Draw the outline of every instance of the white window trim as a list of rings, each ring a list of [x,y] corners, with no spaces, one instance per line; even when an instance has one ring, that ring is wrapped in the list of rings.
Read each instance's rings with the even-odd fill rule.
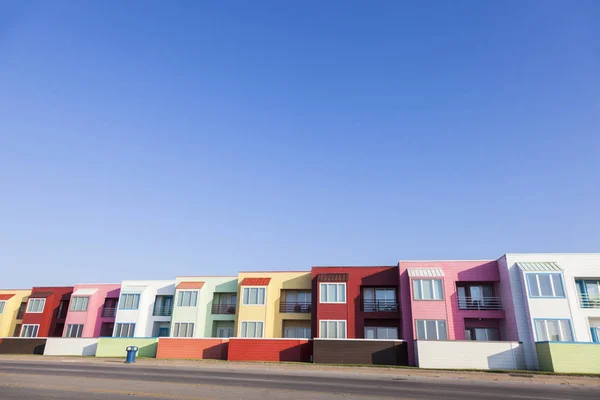
[[[63,337],[70,338],[82,338],[83,336],[84,324],[67,324],[64,329],[63,336]],[[79,336],[70,336],[66,335],[69,333],[69,327],[73,327],[76,326],[78,327],[81,326],[81,335]],[[76,328],[75,333],[77,333],[78,329],[77,330]],[[73,329],[71,329],[71,334],[73,331]]]
[[[141,293],[129,293],[125,292],[127,293],[121,293],[119,297],[119,302],[118,300],[117,308],[118,310],[129,311],[139,311],[142,298]],[[122,302],[124,294],[125,295],[139,296],[138,297],[137,308],[123,308],[121,307],[121,303],[125,303],[126,302]],[[122,305],[125,306],[125,304]]]
[[[564,340],[560,340],[560,342],[565,342],[570,343],[575,341],[572,322],[571,319],[567,318],[551,319],[536,318],[534,321],[534,329],[536,333],[536,340],[541,341],[539,334],[540,333],[535,325],[536,321],[543,321],[544,328],[546,337],[546,341],[551,341],[548,328],[548,321],[557,321],[561,337],[564,338],[566,337],[565,333],[563,329],[563,325],[559,321],[568,321],[570,330],[571,341]]]
[[[412,296],[412,300],[417,301],[444,301],[444,282],[442,278],[431,278],[420,277],[411,279],[411,291],[413,292]],[[419,298],[421,299],[416,298],[414,291],[414,281],[419,281],[421,296],[424,292],[423,289],[423,280],[432,281],[436,281],[436,280],[441,282],[441,288],[442,292],[441,294],[441,298],[437,299],[435,297],[435,286],[432,286],[432,293],[434,297],[430,299],[424,298]]]
[[[347,320],[331,320],[321,319],[318,324],[319,334],[318,333],[319,338],[324,339],[346,339],[348,338],[347,331],[348,325]],[[344,322],[345,331],[344,334],[344,338],[334,338],[322,337],[321,321],[322,322],[337,322],[339,327],[339,322]]]
[[[448,341],[448,325],[447,320],[443,319],[415,319],[415,337],[418,337],[418,321],[424,321],[424,327],[425,335],[428,336],[427,327],[426,321],[435,321],[436,338],[434,339],[427,338],[425,339],[419,339],[417,340],[438,341]],[[446,339],[439,339],[440,335],[439,334],[439,324],[440,320],[444,322],[446,327],[445,331],[446,335]]]
[[[267,286],[243,286],[241,295],[242,297],[242,303],[240,303],[244,306],[248,306],[252,307],[255,306],[262,307],[266,306],[267,302]],[[245,299],[244,292],[245,289],[251,289],[253,288],[260,289],[264,289],[265,293],[264,298],[264,303],[262,304],[251,304],[245,303]],[[258,322],[256,321],[243,321],[246,322]],[[264,322],[262,321],[257,321],[260,322]]]
[[[239,336],[237,337],[242,338],[250,339],[257,338],[265,338],[265,328],[266,326],[265,321],[261,320],[242,320],[244,321],[240,321],[239,329],[240,331],[238,332]],[[258,337],[254,336],[256,337],[241,336],[242,326],[243,323],[262,323],[262,336]]]
[[[21,330],[19,334],[19,337],[34,338],[38,337],[39,332],[40,324],[22,324],[21,326]],[[37,326],[36,336],[22,336],[24,332],[25,328],[30,326]]]
[[[122,338],[131,338],[135,337],[135,332],[137,327],[135,322],[116,322],[114,326],[113,337]],[[117,332],[119,325],[133,325],[133,329],[132,336],[115,336]],[[121,331],[122,333],[122,328]]]
[[[319,287],[319,291],[318,296],[320,305],[321,304],[346,304],[347,302],[348,295],[347,294],[347,286],[346,282],[320,282]],[[321,298],[321,294],[323,290],[323,285],[343,285],[344,287],[344,301],[322,301]],[[337,289],[336,291],[336,298],[337,296]]]
[[[27,308],[26,309],[26,313],[40,313],[40,314],[44,312],[46,302],[46,298],[33,298],[28,300]],[[42,301],[43,303],[42,308],[41,306],[41,311],[31,311],[29,310],[31,301]]]
[[[177,290],[176,296],[173,300],[174,307],[198,307],[199,302],[200,298],[200,292],[199,290],[189,289],[179,289],[181,290]],[[192,305],[179,305],[179,296],[180,296],[185,292],[196,292],[196,304]],[[190,299],[191,301],[191,296]]]
[[[566,289],[564,283],[564,278],[562,274],[558,272],[554,271],[552,272],[532,272],[526,273],[525,282],[528,292],[529,298],[536,298],[547,299],[551,298],[566,299]],[[559,275],[562,287],[563,295],[561,296],[556,295],[556,292],[554,283],[554,279],[550,278],[549,280],[553,295],[551,296],[546,296],[542,295],[542,291],[539,279],[539,276],[543,274],[544,275]],[[536,284],[538,291],[539,295],[535,296],[530,292],[530,288],[529,279],[528,279],[530,275],[535,277]]]
[[[172,337],[179,338],[195,338],[196,328],[196,323],[194,322],[182,321],[178,321],[173,323],[172,331],[170,332],[172,336]],[[186,335],[190,324],[192,325],[192,336],[179,336],[181,329],[181,324],[187,324],[186,331]],[[176,326],[178,323],[179,325],[179,329],[177,329],[177,332],[178,336],[175,336]]]
[[[89,308],[90,298],[90,296],[74,296],[70,299],[70,303],[68,311],[71,312],[87,312]],[[85,310],[81,310],[73,309],[76,303],[76,299],[87,299],[86,307]]]

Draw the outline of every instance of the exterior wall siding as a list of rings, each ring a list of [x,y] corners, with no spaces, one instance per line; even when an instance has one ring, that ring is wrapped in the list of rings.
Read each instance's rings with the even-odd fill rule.
[[[600,374],[600,345],[596,343],[577,343],[555,342],[541,342],[536,344],[539,359],[540,370],[562,373],[575,373]]]
[[[32,296],[40,292],[53,292],[46,299],[45,305],[42,313],[31,313],[25,312],[22,323],[25,324],[40,324],[37,337],[61,337],[64,329],[57,329],[60,325],[65,323],[68,309],[63,311],[65,318],[58,318],[57,313],[62,300],[67,301],[66,305],[68,308],[71,295],[73,291],[73,287],[33,287],[31,295]]]
[[[139,338],[136,337],[132,338],[99,338],[96,353],[96,357],[126,357],[126,348],[129,346],[138,346],[138,351],[137,356],[142,357],[155,358],[156,356],[158,342],[158,338]]]
[[[106,298],[118,298],[120,293],[120,284],[89,284],[87,285],[75,285],[74,292],[80,289],[98,289],[93,295],[81,297],[89,297],[87,311],[69,311],[66,318],[65,327],[70,324],[83,324],[82,338],[96,338],[100,336],[100,332],[103,322],[115,322],[115,317],[102,317],[102,310]]]
[[[419,368],[448,369],[473,369],[506,370],[522,370],[526,367],[523,349],[522,345],[518,342],[468,341],[426,341],[420,340],[415,342],[416,363]]]
[[[361,339],[356,340],[350,339],[341,340],[335,339],[314,339],[313,350],[313,362],[323,364],[372,365],[408,365],[407,343],[403,341],[373,340]]]
[[[47,338],[0,338],[0,354],[31,354],[40,355],[44,354],[44,349],[46,344]]]
[[[48,337],[43,355],[56,356],[95,356],[98,343],[98,338],[49,338]]]
[[[159,338],[157,350],[156,358],[167,359],[208,359],[227,360],[228,356],[228,339],[191,338]]]
[[[23,320],[17,320],[18,311],[22,302],[27,302],[28,297],[31,293],[31,290],[0,290],[0,295],[13,295],[10,299],[4,300],[5,302],[4,312],[0,316],[0,337],[8,337],[13,336],[17,324],[21,324]]]
[[[304,339],[250,339],[232,338],[229,342],[229,348],[228,361],[251,361],[274,362],[309,362],[312,354],[312,341]]]

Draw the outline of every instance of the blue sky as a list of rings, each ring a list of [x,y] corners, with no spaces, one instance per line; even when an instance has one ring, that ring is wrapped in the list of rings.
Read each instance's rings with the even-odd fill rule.
[[[223,275],[245,270],[304,270],[313,265],[392,265],[400,259],[489,259],[507,252],[600,252],[600,2],[583,1],[433,2],[263,1],[193,2],[134,1],[70,2],[0,2],[0,270],[0,288],[96,282],[119,282],[124,279],[167,279],[179,275]]]

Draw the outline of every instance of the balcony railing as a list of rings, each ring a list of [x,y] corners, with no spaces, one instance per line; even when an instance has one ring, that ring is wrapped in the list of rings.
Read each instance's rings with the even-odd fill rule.
[[[171,306],[161,306],[159,307],[155,307],[153,311],[153,316],[171,316],[173,307]]]
[[[475,298],[471,297],[458,297],[458,305],[460,310],[502,310],[503,306],[501,297],[479,297]]]
[[[397,312],[399,308],[397,301],[393,300],[362,300],[362,310],[365,312]]]
[[[600,308],[600,296],[596,295],[591,295],[579,293],[579,303],[581,308]]]
[[[235,314],[236,310],[236,304],[213,304],[211,313],[214,314]]]
[[[117,308],[115,307],[106,307],[102,309],[101,317],[115,317]]]
[[[289,302],[282,301],[280,304],[280,313],[310,313],[312,309],[312,304],[309,302]]]

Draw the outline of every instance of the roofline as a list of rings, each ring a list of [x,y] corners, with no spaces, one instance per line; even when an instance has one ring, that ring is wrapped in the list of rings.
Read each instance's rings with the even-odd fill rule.
[[[484,262],[497,261],[497,259],[441,259],[439,260],[400,260],[399,263],[406,262]]]
[[[33,289],[0,289],[0,292],[9,291],[30,291]]]
[[[240,271],[239,274],[250,273],[309,273],[312,271],[308,270],[303,270],[301,271]]]
[[[176,279],[181,278],[233,278],[237,279],[237,276],[219,276],[205,275],[201,275],[195,276],[197,275],[194,275],[190,276],[176,276]]]
[[[600,256],[600,253],[558,253],[550,252],[546,253],[542,252],[538,252],[534,253],[507,253],[503,254],[503,256],[510,255],[593,255]]]
[[[331,265],[329,266],[314,266],[311,268],[394,268],[399,266],[397,265],[346,265]]]

